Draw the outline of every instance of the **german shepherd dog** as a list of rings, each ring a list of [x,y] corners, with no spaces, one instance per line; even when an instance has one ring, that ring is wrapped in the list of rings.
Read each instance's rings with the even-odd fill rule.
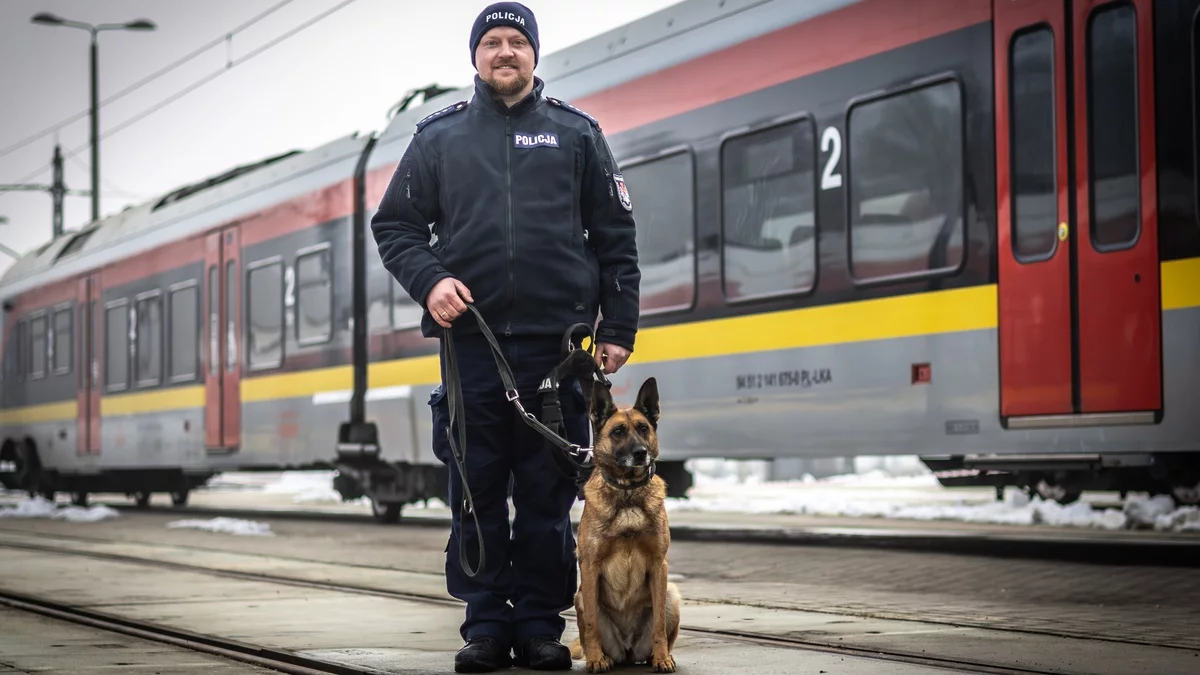
[[[570,647],[573,659],[586,658],[586,670],[591,673],[607,672],[617,665],[649,662],[655,672],[675,672],[675,663],[671,651],[679,631],[681,597],[675,584],[668,581],[667,555],[670,537],[665,507],[666,485],[660,477],[648,473],[659,452],[657,432],[660,409],[656,379],[650,378],[642,384],[633,407],[617,409],[607,388],[600,382],[591,381],[589,413],[593,431],[593,472],[584,488],[585,501],[576,551],[580,569],[580,586],[574,600],[579,637]]]

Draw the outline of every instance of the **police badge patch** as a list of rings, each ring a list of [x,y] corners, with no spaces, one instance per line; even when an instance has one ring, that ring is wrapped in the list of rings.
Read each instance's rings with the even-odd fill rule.
[[[622,206],[628,211],[632,211],[630,196],[622,175],[616,172],[613,177]]]

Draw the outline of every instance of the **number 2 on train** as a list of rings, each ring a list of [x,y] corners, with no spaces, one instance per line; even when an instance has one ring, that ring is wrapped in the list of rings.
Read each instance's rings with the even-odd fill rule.
[[[821,140],[821,153],[830,152],[829,158],[826,162],[821,181],[821,190],[841,188],[842,184],[842,173],[833,173],[840,159],[842,146],[840,133],[836,127],[830,126],[824,130]]]

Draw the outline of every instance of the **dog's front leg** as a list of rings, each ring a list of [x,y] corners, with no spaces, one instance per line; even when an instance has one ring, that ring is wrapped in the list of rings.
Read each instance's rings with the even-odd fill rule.
[[[599,567],[590,561],[580,560],[580,590],[582,609],[579,625],[581,643],[586,661],[587,673],[601,673],[610,671],[613,666],[612,660],[603,653],[603,643],[599,628],[598,608],[599,604]]]
[[[652,628],[652,650],[651,665],[654,672],[663,673],[670,673],[675,671],[675,662],[669,650],[667,636],[667,609],[668,597],[667,593],[668,573],[668,565],[664,556],[660,563],[654,567],[651,576]]]

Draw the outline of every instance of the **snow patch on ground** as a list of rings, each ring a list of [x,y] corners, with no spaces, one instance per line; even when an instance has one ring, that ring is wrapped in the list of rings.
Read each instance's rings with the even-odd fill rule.
[[[269,524],[261,522],[221,517],[205,520],[199,519],[179,520],[168,523],[167,527],[171,529],[178,529],[182,528],[195,529],[217,533],[225,533],[240,536],[274,536]]]
[[[88,507],[69,506],[60,508],[54,503],[39,496],[34,498],[27,498],[19,502],[15,506],[0,508],[0,518],[44,518],[83,523],[95,522],[119,517],[119,512],[107,506],[99,505]]]

